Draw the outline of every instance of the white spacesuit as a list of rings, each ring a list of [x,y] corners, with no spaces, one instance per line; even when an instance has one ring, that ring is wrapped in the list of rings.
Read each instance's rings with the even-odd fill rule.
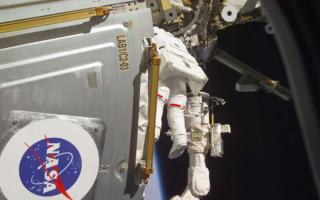
[[[183,153],[187,146],[187,135],[185,127],[184,111],[185,111],[187,99],[187,84],[193,93],[198,93],[209,80],[195,59],[189,53],[182,41],[162,29],[155,27],[154,30],[154,37],[153,39],[157,46],[158,50],[158,55],[161,60],[159,80],[156,123],[155,138],[158,139],[160,135],[162,123],[162,117],[164,106],[168,104],[167,121],[172,133],[172,138],[173,144],[168,157],[172,159],[179,157]],[[143,156],[144,142],[148,121],[147,115],[148,105],[148,94],[144,91],[147,91],[147,79],[148,75],[146,73],[141,76],[140,94],[139,117],[138,140],[136,160],[137,164]]]
[[[154,40],[159,50],[159,56],[161,60],[159,81],[157,110],[156,127],[156,135],[160,134],[162,122],[161,121],[164,106],[166,103],[168,107],[167,112],[167,118],[168,124],[171,130],[171,137],[173,144],[168,157],[172,159],[179,157],[183,153],[187,146],[187,135],[185,125],[184,112],[186,108],[187,98],[187,84],[193,93],[197,93],[201,90],[208,80],[207,77],[197,62],[189,53],[182,41],[162,29],[155,27],[154,30],[155,33]]]

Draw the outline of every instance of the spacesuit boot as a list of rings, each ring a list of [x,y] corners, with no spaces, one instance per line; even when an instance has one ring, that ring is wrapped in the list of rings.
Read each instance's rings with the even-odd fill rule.
[[[173,143],[168,156],[171,159],[173,159],[177,158],[184,153],[184,152],[187,147],[187,143],[185,137],[181,135],[180,137],[175,137],[171,140],[173,140]]]

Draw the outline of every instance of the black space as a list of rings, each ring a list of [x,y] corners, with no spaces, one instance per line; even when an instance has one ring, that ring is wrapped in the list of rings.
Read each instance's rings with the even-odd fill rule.
[[[238,93],[234,90],[235,82],[239,79],[240,75],[233,71],[213,61],[206,69],[207,74],[210,80],[204,90],[215,96],[224,98],[227,102],[226,106],[215,109],[215,122],[228,123],[232,126],[232,134],[224,136],[225,155],[218,159],[207,158],[207,165],[210,171],[211,190],[208,196],[202,199],[209,200],[300,200],[317,200],[316,193],[303,143],[301,133],[292,102],[286,102],[273,95],[263,91],[256,93]],[[219,41],[218,46],[232,55],[272,78],[280,80],[284,85],[288,85],[285,77],[285,73],[279,53],[273,37],[264,33],[264,24],[248,24],[229,28],[219,33]],[[171,146],[170,138],[163,135],[157,145],[159,155],[162,180],[166,200],[182,192],[187,184],[187,177],[188,157],[187,153],[175,160],[169,160],[167,156]]]

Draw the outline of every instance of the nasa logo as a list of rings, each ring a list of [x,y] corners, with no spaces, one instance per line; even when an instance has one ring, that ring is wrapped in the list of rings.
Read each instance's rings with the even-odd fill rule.
[[[74,145],[66,140],[61,138],[48,138],[46,137],[30,146],[26,144],[27,149],[21,159],[19,167],[19,173],[20,179],[26,189],[37,195],[47,197],[62,194],[68,199],[71,199],[67,191],[72,187],[79,177],[81,172],[82,164],[80,153]]]
[[[0,199],[37,200],[43,199],[58,200],[66,199],[71,200],[83,199],[93,187],[98,175],[99,165],[99,153],[95,142],[89,132],[78,123],[60,119],[46,119],[42,120],[34,121],[17,130],[5,145],[0,155]]]

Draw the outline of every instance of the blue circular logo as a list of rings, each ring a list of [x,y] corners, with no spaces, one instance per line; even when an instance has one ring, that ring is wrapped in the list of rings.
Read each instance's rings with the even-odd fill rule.
[[[41,196],[54,196],[62,193],[67,199],[71,199],[67,192],[68,189],[72,187],[77,180],[81,172],[82,164],[80,153],[74,145],[64,139],[58,138],[45,138],[46,139],[41,140],[30,146],[26,144],[27,149],[20,162],[19,173],[21,181],[27,190],[35,194]]]

